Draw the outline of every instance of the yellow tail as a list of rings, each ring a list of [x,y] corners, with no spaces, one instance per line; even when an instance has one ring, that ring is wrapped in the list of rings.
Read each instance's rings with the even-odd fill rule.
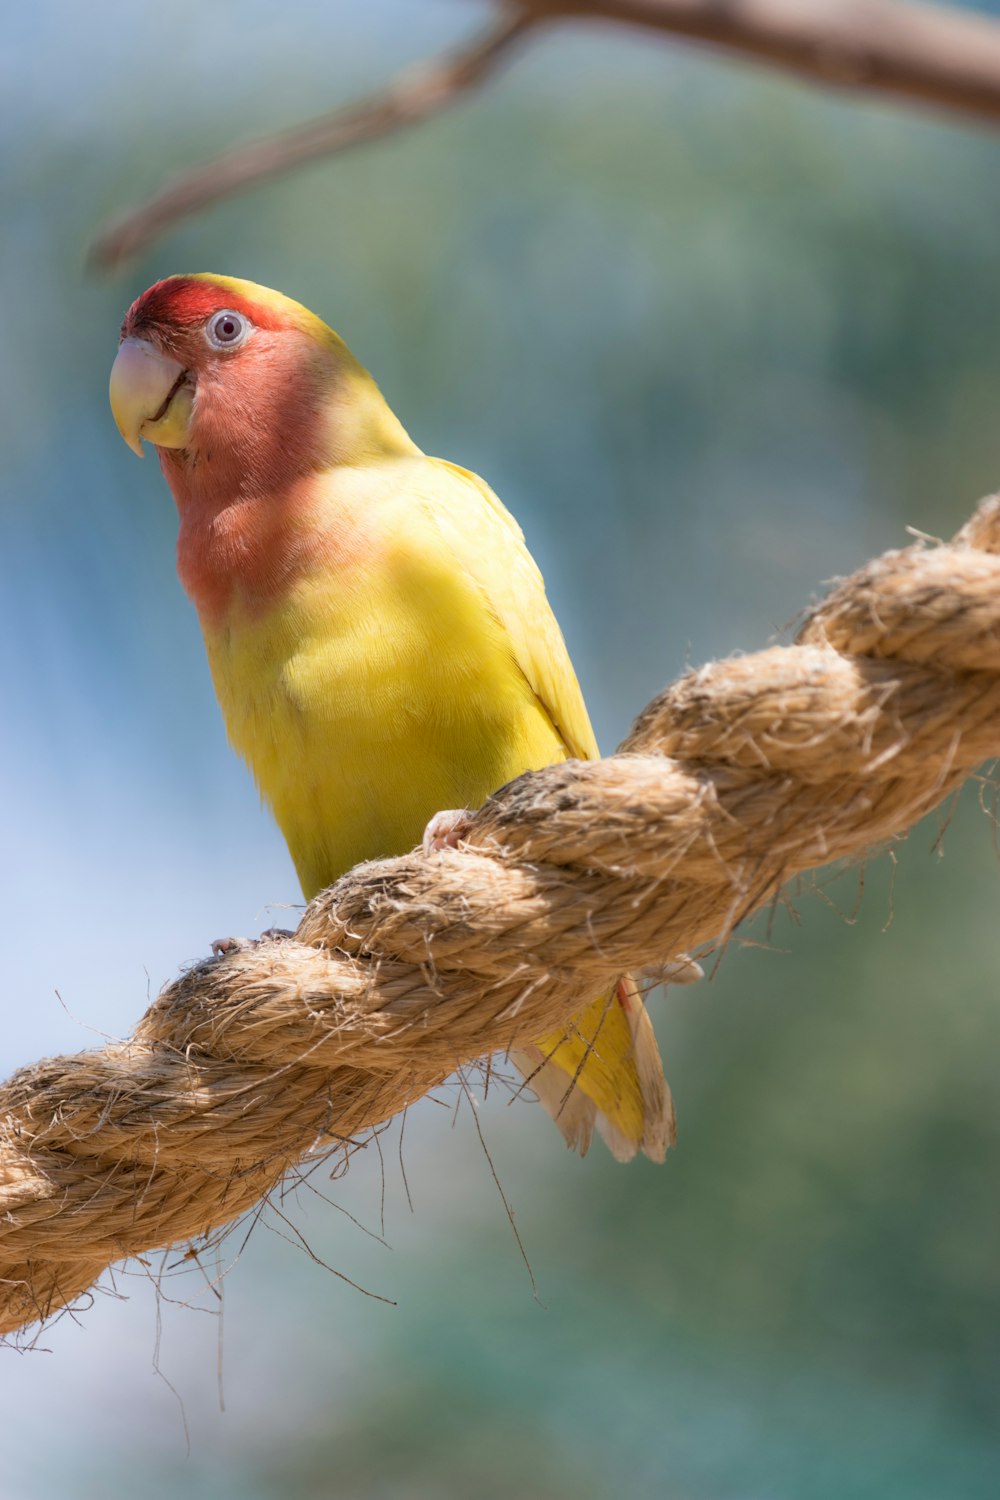
[[[664,1074],[652,1025],[634,979],[626,975],[608,996],[598,998],[576,1017],[567,1035],[554,1034],[511,1056],[558,1126],[570,1147],[585,1155],[595,1126],[617,1160],[628,1161],[640,1150],[653,1161],[662,1161],[675,1139],[675,1119],[671,1095]]]

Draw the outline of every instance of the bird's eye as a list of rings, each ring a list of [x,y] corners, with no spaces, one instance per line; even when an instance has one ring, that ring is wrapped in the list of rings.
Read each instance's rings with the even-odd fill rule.
[[[205,326],[206,335],[210,343],[216,348],[230,350],[239,346],[245,341],[250,329],[249,321],[243,315],[231,310],[223,310],[212,315]]]

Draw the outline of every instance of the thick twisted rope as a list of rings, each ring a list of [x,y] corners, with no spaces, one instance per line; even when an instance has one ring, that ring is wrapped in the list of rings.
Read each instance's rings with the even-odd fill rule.
[[[116,1259],[212,1233],[251,1207],[306,1155],[357,1139],[471,1060],[557,1030],[623,971],[659,964],[703,943],[724,941],[738,921],[775,896],[788,876],[900,836],[1000,747],[1000,499],[991,498],[949,545],[892,551],[846,580],[812,613],[794,645],[710,665],[681,679],[645,709],[619,754],[597,763],[568,763],[526,775],[497,793],[475,817],[460,849],[361,865],[310,904],[292,941],[265,943],[201,963],[161,993],[126,1043],[25,1068],[0,1089],[0,1331],[10,1331],[73,1302]]]

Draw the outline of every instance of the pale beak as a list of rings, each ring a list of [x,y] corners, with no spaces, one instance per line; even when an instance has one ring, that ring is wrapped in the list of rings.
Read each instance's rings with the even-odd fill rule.
[[[143,457],[142,437],[160,447],[181,448],[188,446],[193,397],[193,389],[186,370],[178,361],[163,353],[147,340],[131,337],[122,341],[111,372],[109,389],[110,403],[117,428],[128,445],[138,456]]]

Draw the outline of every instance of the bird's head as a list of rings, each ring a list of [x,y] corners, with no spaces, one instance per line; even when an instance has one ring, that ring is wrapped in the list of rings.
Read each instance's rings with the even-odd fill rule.
[[[163,460],[199,468],[257,470],[262,483],[346,458],[355,460],[366,449],[381,453],[387,444],[411,446],[367,373],[336,334],[304,306],[268,288],[236,278],[205,274],[174,276],[153,285],[132,304],[125,317],[110,380],[110,401],[116,424],[126,443],[141,457],[143,438],[157,446]]]

